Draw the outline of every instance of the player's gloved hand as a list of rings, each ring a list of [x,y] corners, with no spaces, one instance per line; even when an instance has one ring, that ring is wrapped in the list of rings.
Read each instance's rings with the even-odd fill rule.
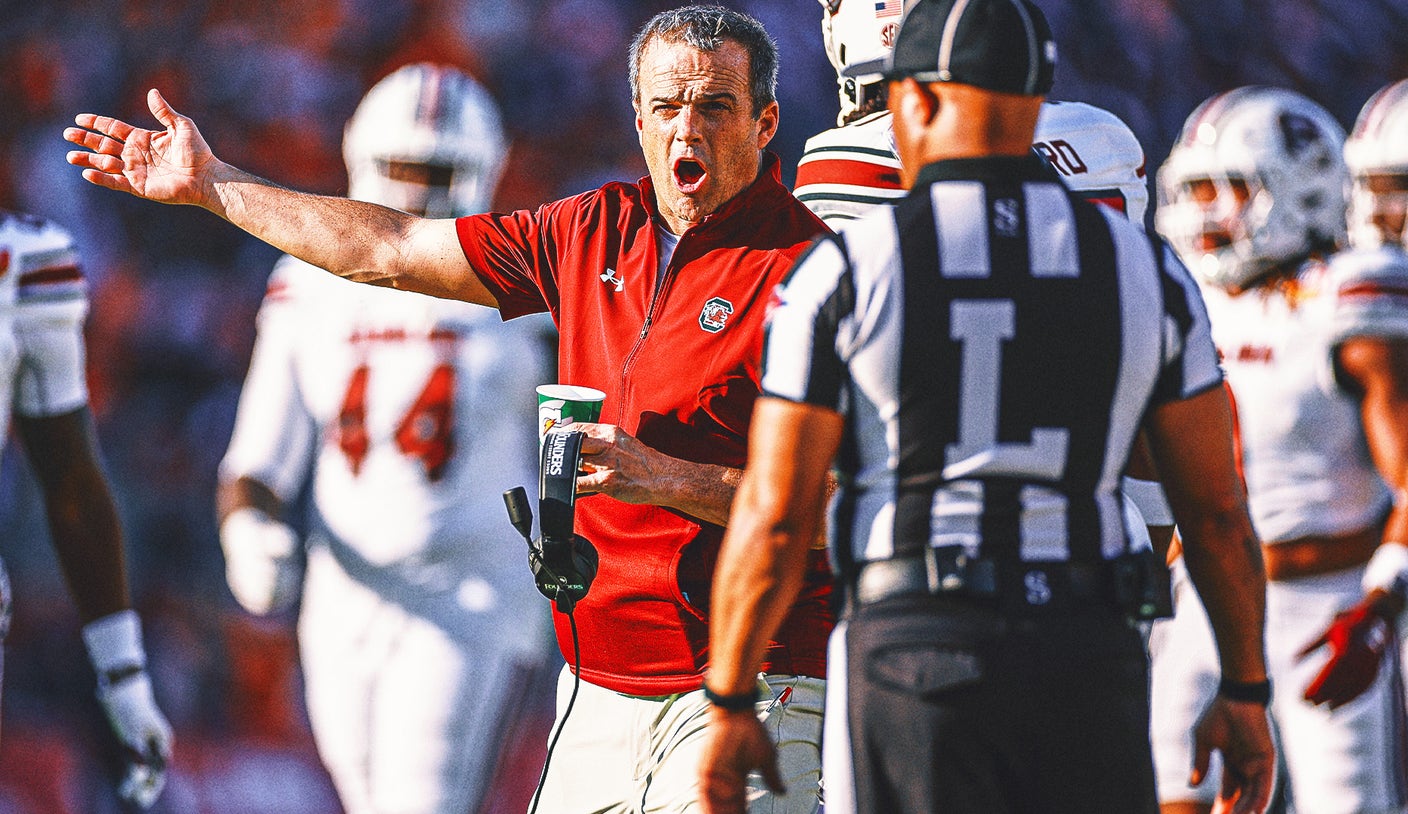
[[[1379,596],[1371,595],[1350,608],[1339,613],[1323,633],[1299,652],[1298,657],[1303,658],[1322,646],[1330,647],[1330,659],[1303,692],[1304,699],[1314,704],[1328,704],[1330,709],[1335,709],[1357,698],[1371,686],[1377,676],[1381,661],[1395,634],[1394,616]]]
[[[172,729],[156,704],[150,679],[145,669],[145,656],[141,641],[139,624],[135,612],[126,610],[99,619],[83,627],[83,638],[98,678],[97,696],[119,741],[125,746],[127,768],[118,788],[119,795],[127,802],[145,809],[153,804],[164,788],[167,767],[171,759],[174,740]]]
[[[297,536],[289,526],[252,507],[242,507],[228,514],[220,526],[220,538],[226,562],[226,575],[229,588],[240,605],[251,614],[264,615],[285,611],[294,605],[301,589],[304,564],[304,554]]]

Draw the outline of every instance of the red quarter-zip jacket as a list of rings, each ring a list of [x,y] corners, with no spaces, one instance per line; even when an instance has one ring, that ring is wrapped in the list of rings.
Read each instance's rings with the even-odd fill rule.
[[[658,212],[649,177],[635,184],[615,183],[529,211],[468,216],[456,221],[460,242],[470,266],[498,300],[503,319],[549,310],[560,331],[560,381],[606,392],[601,421],[617,425],[654,449],[685,460],[741,468],[746,462],[746,434],[758,389],[763,320],[770,294],[811,239],[827,228],[781,185],[777,156],[768,152],[756,182],[682,235],[661,280],[656,235]],[[707,604],[723,528],[666,508],[627,504],[602,494],[578,500],[575,528],[598,548],[601,566],[589,593],[575,608],[581,646],[580,677],[609,690],[636,695],[661,695],[698,689],[708,658]],[[831,579],[824,552],[813,552],[807,584],[766,655],[765,672],[824,677],[826,640],[834,621],[830,606]],[[570,664],[573,651],[567,617],[554,611],[559,646]]]

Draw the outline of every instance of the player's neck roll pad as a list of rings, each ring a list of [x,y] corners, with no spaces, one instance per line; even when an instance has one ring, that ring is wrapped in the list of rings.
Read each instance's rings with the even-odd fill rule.
[[[548,598],[558,602],[560,610],[567,611],[573,603],[585,596],[597,570],[598,555],[591,543],[574,532],[576,486],[583,436],[579,431],[563,430],[546,433],[540,461],[540,538],[530,544],[530,564],[538,589]]]

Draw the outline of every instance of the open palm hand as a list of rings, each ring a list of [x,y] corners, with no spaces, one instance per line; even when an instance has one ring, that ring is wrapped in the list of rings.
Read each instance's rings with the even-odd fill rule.
[[[64,139],[87,149],[70,151],[66,156],[69,163],[83,168],[83,178],[94,184],[162,203],[200,204],[204,201],[212,169],[219,163],[191,119],[177,113],[154,88],[147,96],[149,108],[165,130],[146,130],[110,117],[84,113],[75,117],[76,127],[65,128]]]

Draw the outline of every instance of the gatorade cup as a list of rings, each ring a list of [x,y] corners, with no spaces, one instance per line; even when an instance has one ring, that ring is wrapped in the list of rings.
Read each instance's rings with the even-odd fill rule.
[[[546,433],[556,428],[567,426],[577,422],[595,422],[599,420],[605,393],[599,390],[580,386],[557,384],[545,384],[537,387],[538,411],[538,432],[541,451]]]

